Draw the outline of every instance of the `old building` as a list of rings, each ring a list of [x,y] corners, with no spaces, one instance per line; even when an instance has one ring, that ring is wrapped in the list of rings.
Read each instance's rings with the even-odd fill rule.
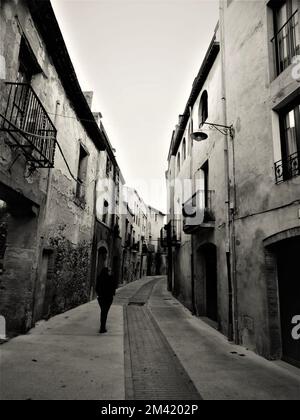
[[[283,358],[300,366],[300,342],[292,339],[293,316],[300,314],[300,290],[298,257],[300,246],[300,220],[299,216],[300,194],[300,176],[299,163],[300,141],[300,87],[294,69],[294,57],[300,54],[300,27],[299,23],[300,5],[299,0],[256,2],[255,7],[249,2],[222,2],[221,24],[224,34],[224,74],[227,102],[227,121],[234,124],[236,135],[231,147],[232,179],[233,192],[232,199],[234,211],[233,222],[233,239],[235,246],[234,284],[236,305],[235,314],[237,341],[269,358]]]
[[[93,115],[89,106],[90,99],[85,97],[81,90],[51,5],[50,1],[19,0],[14,2],[5,0],[0,3],[0,163],[0,314],[5,317],[9,334],[26,332],[35,322],[88,301],[93,292],[95,277],[95,236],[98,242],[110,236],[110,240],[120,251],[120,243],[117,218],[103,223],[110,226],[107,234],[98,234],[97,195],[99,172],[108,166],[104,161],[108,155],[112,162],[113,177],[118,180],[116,184],[123,183],[103,126],[96,121],[97,115]],[[111,250],[109,263],[114,264],[119,255]],[[117,201],[108,196],[108,202]],[[113,196],[119,195],[115,190]]]
[[[123,229],[122,227],[123,236],[122,278],[125,284],[139,279],[146,276],[165,275],[167,270],[167,255],[166,248],[161,247],[160,238],[160,232],[165,223],[165,215],[151,206],[146,205],[144,201],[136,190],[129,187],[125,187],[123,197]]]
[[[122,227],[122,214],[123,208],[122,204],[123,190],[125,182],[114,153],[115,152],[111,145],[101,120],[102,117],[100,113],[94,115],[105,140],[106,144],[106,149],[100,152],[99,159],[96,186],[96,218],[93,248],[93,272],[94,280],[100,274],[103,267],[106,266],[110,267],[115,280],[116,285],[123,283],[122,274],[122,240],[123,234]]]
[[[299,74],[295,68],[300,51],[299,0],[250,2],[220,1],[220,24],[194,85],[185,110],[172,137],[167,175],[169,186],[169,223],[166,233],[169,245],[169,286],[184,304],[200,316],[206,317],[228,337],[270,359],[282,359],[299,366],[300,356],[300,342],[292,337],[293,319],[300,311],[299,299],[300,293],[297,256],[300,248],[300,221],[299,216],[300,194],[299,152],[300,148]],[[175,180],[192,179],[190,198],[183,193],[188,190]]]
[[[166,247],[163,247],[161,241],[161,231],[165,224],[166,215],[160,211],[151,206],[148,206],[148,236],[149,240],[148,251],[148,264],[147,275],[167,275],[167,251]]]
[[[126,283],[139,279],[147,275],[147,251],[148,237],[147,214],[147,207],[143,200],[135,189],[128,187],[124,188],[123,201],[124,208],[123,217],[123,232],[124,232],[122,265],[123,281]]]
[[[219,33],[218,29],[212,41],[198,75],[195,80],[191,94],[186,105],[184,114],[179,117],[179,122],[172,136],[169,157],[169,165],[167,173],[168,187],[168,229],[166,233],[170,245],[169,254],[169,286],[177,297],[191,310],[200,316],[206,317],[217,323],[223,332],[227,333],[226,316],[222,318],[217,315],[217,306],[221,304],[217,294],[217,270],[220,278],[226,279],[225,223],[224,204],[226,200],[224,178],[224,151],[222,134],[217,131],[212,132],[208,142],[198,143],[192,140],[191,135],[194,129],[208,119],[214,121],[222,121],[222,102],[217,100],[221,97],[220,50]],[[208,259],[210,266],[210,272],[215,274],[208,282],[201,261]],[[216,249],[220,249],[218,262],[216,256]],[[193,210],[198,209],[195,215]],[[215,229],[216,225],[221,228]]]

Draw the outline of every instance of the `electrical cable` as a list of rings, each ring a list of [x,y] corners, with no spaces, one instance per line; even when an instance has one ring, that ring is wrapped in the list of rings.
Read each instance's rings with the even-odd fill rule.
[[[57,140],[57,145],[62,156],[68,170],[73,180],[74,180],[78,183],[82,184],[82,181],[78,178],[75,177],[72,172],[67,161],[60,145],[58,141]]]

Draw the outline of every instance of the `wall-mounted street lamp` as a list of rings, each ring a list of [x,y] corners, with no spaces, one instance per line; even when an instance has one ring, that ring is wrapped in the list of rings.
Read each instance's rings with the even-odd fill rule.
[[[202,131],[201,132],[201,128],[205,125],[207,125],[214,128],[222,134],[226,136],[229,135],[233,140],[235,135],[235,131],[233,125],[229,126],[227,126],[206,122],[205,122],[200,125],[200,130],[191,134],[192,139],[195,141],[199,142],[204,141],[208,139],[208,135],[206,132]]]

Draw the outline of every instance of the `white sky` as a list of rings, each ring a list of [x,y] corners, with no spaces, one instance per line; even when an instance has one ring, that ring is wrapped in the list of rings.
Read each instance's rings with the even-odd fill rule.
[[[164,174],[167,166],[167,158],[172,132],[178,119],[179,114],[183,113],[194,79],[198,72],[214,32],[218,19],[218,0],[51,0],[78,77],[83,90],[94,90],[93,110],[103,112],[103,122],[112,144],[117,150],[118,162],[128,185],[136,187],[146,202],[162,210],[166,210],[165,178]],[[158,179],[162,190],[156,194],[141,184],[140,180],[150,181]]]

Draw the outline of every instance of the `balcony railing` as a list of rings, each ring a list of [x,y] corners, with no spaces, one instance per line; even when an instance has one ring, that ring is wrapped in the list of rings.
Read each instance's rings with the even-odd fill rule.
[[[300,43],[298,31],[298,9],[290,18],[280,30],[276,33],[274,37],[271,41],[273,45],[274,49],[276,69],[277,76],[281,73],[292,64],[292,60],[295,56],[300,54]]]
[[[183,204],[183,230],[186,234],[190,234],[202,227],[206,229],[214,227],[215,217],[213,207],[214,209],[214,201],[215,191],[203,191],[201,190],[193,195],[193,197]]]
[[[40,100],[30,85],[22,83],[6,83],[9,89],[6,110],[4,115],[0,114],[0,130],[9,133],[17,148],[21,149],[27,160],[31,164],[36,168],[50,168],[54,166],[54,159],[57,135],[57,131]]]
[[[291,179],[295,177],[300,176],[300,156],[299,152],[297,152],[288,157],[288,159],[282,160],[275,163],[275,169],[276,183],[279,184],[283,182]]]

